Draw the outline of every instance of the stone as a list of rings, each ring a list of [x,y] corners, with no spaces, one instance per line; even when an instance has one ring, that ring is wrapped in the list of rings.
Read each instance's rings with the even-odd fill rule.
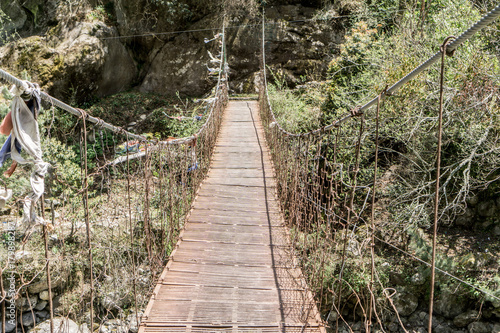
[[[478,204],[477,209],[478,214],[483,217],[490,217],[495,216],[496,210],[496,205],[494,200],[489,200],[487,201],[483,201]]]
[[[428,321],[429,316],[427,312],[423,311],[420,311],[418,315],[421,321],[424,322]]]
[[[34,313],[34,312],[29,311],[24,313],[18,319],[18,323],[26,327],[29,327],[34,326],[36,320],[36,316]]]
[[[457,296],[449,292],[444,292],[439,295],[435,301],[434,306],[434,313],[450,319],[454,318],[460,314],[465,310],[465,302],[460,301]]]
[[[327,322],[330,323],[335,323],[339,317],[337,312],[335,311],[330,311],[327,317]]]
[[[467,327],[469,324],[478,319],[479,315],[478,311],[474,310],[470,310],[457,316],[453,319],[453,323],[456,327],[460,328]]]
[[[63,295],[58,295],[53,298],[53,306],[54,314],[60,316],[58,315],[62,315],[64,307],[63,304]]]
[[[87,327],[89,326],[85,323],[81,325],[80,328],[80,333],[91,333],[89,328]]]
[[[492,325],[492,331],[490,332],[495,333],[500,333],[500,323],[496,323]]]
[[[75,322],[70,319],[59,317],[54,318],[54,332],[61,333],[81,333],[79,326]],[[50,328],[50,320],[46,320],[33,328],[29,333],[51,333]]]
[[[411,279],[412,284],[417,285],[422,285],[426,282],[426,278],[422,272],[418,272],[412,276]]]
[[[475,213],[474,215],[474,210],[470,208],[465,209],[465,213],[457,217],[455,221],[457,225],[465,227],[469,227],[473,224]]]
[[[44,291],[47,291],[48,289],[48,285],[46,280],[45,279],[43,280],[33,284],[28,287],[29,292],[34,294],[38,294]]]
[[[150,92],[174,95],[178,90],[181,95],[201,95],[209,89],[208,76],[208,72],[205,65],[210,59],[205,44],[200,36],[194,35],[182,35],[175,38],[173,42],[166,44],[158,50],[156,55],[140,88],[140,92]]]
[[[354,323],[351,327],[352,330],[356,331],[360,330],[361,326],[362,328],[362,324],[361,322],[358,322]]]
[[[480,322],[473,322],[468,325],[468,332],[471,333],[491,333],[490,325],[488,323]]]
[[[414,324],[414,325],[420,323],[421,321],[421,320],[418,313],[416,312],[415,312],[409,316],[408,319],[409,323]]]
[[[37,317],[44,320],[50,318],[50,314],[49,311],[45,310],[40,311],[36,312]]]
[[[31,252],[29,251],[20,250],[15,252],[15,258],[14,256],[15,261],[21,261],[32,262],[33,260],[33,256]]]
[[[40,311],[42,310],[47,306],[48,302],[47,300],[40,300],[34,308],[36,309],[34,310]]]
[[[490,219],[486,219],[486,220],[482,222],[480,226],[481,226],[481,228],[485,230],[492,226],[493,225],[493,221]]]
[[[16,323],[12,323],[12,321],[10,320],[6,320],[5,331],[7,333],[11,332],[15,330],[17,326]],[[0,332],[4,331],[3,330],[3,328],[1,320],[0,321]]]
[[[479,197],[478,195],[474,195],[474,196],[467,198],[467,203],[471,206],[475,206],[477,205],[479,201]]]
[[[393,271],[389,272],[389,280],[392,286],[393,285],[405,285],[406,283],[402,274],[397,272],[391,272]]]
[[[44,290],[39,293],[39,297],[41,300],[48,301],[49,299],[49,294],[48,290]]]
[[[64,24],[49,44],[46,37],[32,36],[22,39],[16,45],[8,44],[0,49],[0,54],[9,54],[9,57],[0,57],[0,67],[29,66],[33,81],[38,82],[45,91],[57,98],[67,100],[71,98],[71,91],[77,91],[67,87],[72,87],[78,90],[78,94],[72,94],[79,101],[85,101],[92,97],[101,97],[119,92],[129,88],[136,76],[137,69],[131,56],[123,44],[118,40],[105,40],[100,37],[117,36],[116,28],[93,22],[77,22],[73,24]],[[26,47],[33,51],[28,54],[26,52]]]
[[[23,312],[26,311],[33,309],[37,304],[38,299],[37,295],[33,295],[29,296],[29,299],[25,297],[18,298],[15,302],[16,308],[21,309]]]
[[[414,329],[410,332],[415,333],[427,333],[427,330],[422,327],[419,327]]]
[[[442,324],[438,324],[435,328],[434,326],[433,331],[435,333],[453,333],[455,332],[451,327],[444,323],[440,323]]]
[[[52,277],[51,284],[52,289],[54,289],[62,286],[68,280],[69,276],[69,272],[67,271],[62,271]],[[28,287],[29,292],[35,294],[45,292],[46,290],[48,294],[48,284],[46,279],[45,278],[35,283],[34,283]],[[47,294],[47,299],[45,300],[48,300],[48,296]]]
[[[135,313],[128,316],[127,315],[127,320],[129,324],[129,332],[132,333],[137,333],[139,329],[139,325],[141,321],[141,316],[142,316],[139,312],[138,316],[139,318],[139,324],[137,321],[137,317],[135,314]]]
[[[399,327],[400,327],[399,323],[393,322],[389,324],[388,327],[387,326],[389,332],[397,332],[399,331]]]
[[[130,295],[126,294],[125,295],[123,291],[115,291],[111,292],[108,292],[101,300],[101,305],[105,308],[109,310],[119,310],[130,306],[132,302],[132,299]]]
[[[416,310],[418,306],[418,300],[417,296],[413,293],[408,292],[404,290],[397,292],[393,299],[394,304],[398,312],[402,316],[408,316],[412,314]]]

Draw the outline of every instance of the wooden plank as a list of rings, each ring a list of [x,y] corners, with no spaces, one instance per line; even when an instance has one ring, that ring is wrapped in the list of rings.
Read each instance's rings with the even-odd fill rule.
[[[232,196],[224,196],[222,195],[218,196],[212,193],[207,193],[205,195],[198,196],[197,200],[198,208],[203,208],[212,204],[224,204],[228,207],[232,207],[246,211],[250,210],[253,211],[265,211],[269,210],[276,211],[279,209],[278,203],[274,200],[256,199],[254,196],[253,199],[248,198],[243,198]]]
[[[324,332],[324,328],[318,319],[316,306],[307,289],[301,272],[296,263],[275,195],[275,183],[272,165],[265,142],[262,126],[259,122],[258,105],[255,101],[231,101],[226,109],[220,134],[207,178],[202,184],[179,242],[158,282],[139,329],[139,333],[154,332],[256,332],[260,333],[277,332]]]

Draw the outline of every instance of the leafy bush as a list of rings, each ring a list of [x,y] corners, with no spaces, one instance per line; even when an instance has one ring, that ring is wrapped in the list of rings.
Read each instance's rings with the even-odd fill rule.
[[[72,192],[72,188],[77,189],[81,188],[81,172],[80,165],[76,163],[77,157],[75,152],[69,147],[63,144],[55,138],[42,137],[42,143],[43,159],[52,165],[53,169],[50,174],[53,178],[57,177],[58,181],[55,182],[51,189],[54,195],[58,195],[65,191],[67,195]]]
[[[498,118],[500,113],[496,96],[500,87],[498,83],[499,63],[497,57],[487,52],[482,38],[475,38],[459,48],[454,57],[446,59],[445,122],[442,163],[443,167],[443,221],[452,222],[455,216],[463,211],[469,192],[487,187],[497,175],[498,156]],[[436,51],[446,36],[460,33],[481,16],[469,1],[448,1],[442,0],[430,9],[427,18],[429,22],[422,33],[416,30],[415,18],[411,11],[405,12],[398,28],[393,34],[386,34],[368,26],[365,22],[357,22],[347,36],[338,56],[333,59],[329,67],[330,74],[327,100],[323,107],[325,112],[323,122],[330,122],[357,105],[378,93],[387,84],[392,84]],[[401,175],[405,181],[400,189],[399,198],[394,204],[399,213],[406,212],[398,217],[406,225],[428,226],[429,222],[429,211],[433,194],[432,184],[437,138],[437,122],[439,69],[436,65],[400,89],[394,97],[387,98],[381,111],[383,141],[393,143],[381,149],[394,152],[406,166]],[[370,150],[366,150],[361,165],[370,166]],[[369,128],[373,128],[373,113],[369,112],[367,118]]]
[[[379,179],[375,204],[376,237],[429,262],[431,238],[428,232],[433,219],[433,204],[436,169],[437,128],[440,68],[438,63],[405,85],[392,96],[387,96],[381,108],[380,123]],[[453,57],[447,57],[444,90],[444,127],[441,171],[440,226],[450,226],[466,208],[468,200],[481,191],[481,198],[495,199],[500,188],[500,105],[497,97],[500,91],[500,62],[494,45],[495,27],[458,47]],[[326,96],[322,105],[321,125],[329,124],[380,93],[388,85],[392,85],[437,51],[445,38],[452,34],[459,35],[482,16],[472,1],[432,1],[422,29],[419,11],[415,10],[416,2],[407,2],[407,10],[395,16],[356,17],[345,37],[344,43],[329,63],[328,78],[323,90]],[[304,270],[317,294],[330,299],[322,300],[331,305],[338,285],[334,287],[340,272],[339,263],[343,254],[335,245],[347,239],[343,236],[347,231],[353,235],[347,244],[342,289],[346,299],[352,291],[363,300],[369,296],[370,266],[368,248],[371,239],[359,232],[371,218],[367,204],[373,178],[375,153],[375,118],[373,108],[364,113],[365,126],[361,136],[361,157],[350,227],[338,223],[332,233],[335,242],[329,243],[328,237],[318,236],[326,216],[315,216],[319,225],[293,232]],[[330,214],[340,221],[347,215],[355,164],[354,155],[360,124],[359,117],[345,123],[320,145],[312,145],[307,153],[312,167],[321,163],[312,160],[318,148],[322,150],[325,165],[332,165],[326,172],[335,186]],[[437,266],[457,276],[467,276],[474,285],[490,290],[496,286],[485,271],[496,271],[496,263],[483,264],[483,270],[463,264],[467,253],[479,250],[472,244],[460,250],[454,241],[471,237],[461,234],[451,241],[449,233],[459,228],[440,228],[439,245],[449,250],[445,255],[437,255]],[[297,92],[280,91],[280,80],[276,80],[278,88],[270,87],[270,97],[279,122],[288,130],[297,132],[304,131],[313,123],[307,113],[306,102]],[[374,261],[382,264],[375,269],[383,291],[387,283],[398,284],[388,278],[391,272],[405,272],[402,277],[408,280],[417,272],[427,281],[431,270],[419,262],[400,258],[401,253],[378,243]],[[437,293],[453,293],[469,303],[491,299],[439,273],[436,279]],[[472,238],[474,243],[488,242],[488,251],[497,253],[496,238],[489,234],[485,237]],[[366,2],[367,7],[397,7],[395,2],[382,0]],[[421,299],[429,298],[426,283],[414,292]],[[388,306],[385,295],[380,294],[382,308],[390,309],[390,317],[394,318],[393,310]],[[351,241],[359,243],[359,256],[349,249]],[[482,252],[472,259],[496,257]],[[333,142],[335,142],[335,164],[333,157]],[[474,227],[480,232],[482,227],[477,223]],[[309,165],[310,178],[315,176]],[[397,8],[406,8],[400,1]],[[314,187],[309,195],[315,196]],[[317,285],[319,275],[322,285]],[[406,280],[405,287],[412,288]]]
[[[280,91],[275,85],[269,85],[270,102],[274,112],[280,125],[290,132],[306,132],[319,126],[320,115],[321,115],[319,106],[309,104],[303,96],[299,93],[284,89]]]

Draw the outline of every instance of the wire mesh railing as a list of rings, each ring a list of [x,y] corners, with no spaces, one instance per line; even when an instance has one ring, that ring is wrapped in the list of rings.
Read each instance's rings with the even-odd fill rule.
[[[265,23],[263,18],[262,27],[262,49],[260,103],[263,124],[276,172],[277,193],[289,227],[296,255],[325,320],[335,331],[363,329],[352,327],[353,323],[363,321],[364,331],[375,329],[387,330],[389,324],[408,332],[408,321],[398,314],[407,315],[397,300],[409,296],[389,282],[387,266],[393,266],[393,272],[404,267],[397,262],[384,261],[382,253],[389,251],[397,251],[394,256],[404,256],[410,260],[430,267],[426,290],[432,294],[435,286],[434,272],[448,280],[440,285],[456,283],[455,288],[462,288],[480,294],[490,302],[497,302],[500,295],[492,290],[494,283],[487,287],[468,282],[455,271],[449,271],[455,264],[443,254],[437,256],[436,234],[408,236],[411,232],[403,225],[394,225],[399,208],[388,202],[389,182],[405,182],[404,178],[393,179],[395,172],[385,165],[381,174],[379,157],[398,152],[382,144],[379,135],[379,124],[385,121],[380,115],[384,98],[390,100],[393,93],[441,58],[447,52],[445,47],[396,83],[381,91],[379,95],[329,124],[305,133],[294,133],[286,129],[273,109],[267,82]],[[421,199],[418,210],[436,209],[434,227],[439,223],[453,200],[449,184],[458,164],[471,163],[470,159],[450,165],[433,165],[435,156],[416,156],[421,159],[428,158],[427,167],[443,170],[441,174],[418,189]],[[495,20],[500,13],[499,5],[457,38],[450,39],[453,50],[479,30]],[[428,331],[433,330],[433,312],[434,296],[429,299],[429,315],[420,321],[428,323]],[[490,114],[478,116],[477,121],[493,123],[494,115]],[[498,153],[493,136],[493,144],[483,152],[492,156]],[[409,249],[409,237],[419,245],[425,249]],[[398,195],[408,198],[412,196],[411,189]],[[377,112],[367,112],[371,106],[377,106]],[[290,110],[281,111],[283,120]],[[428,127],[418,132],[428,135]],[[408,210],[412,209],[412,201],[407,201]],[[487,93],[484,100],[494,102]],[[443,102],[442,97],[439,104],[442,116]],[[424,245],[429,237],[432,246]],[[434,117],[434,128],[440,117]],[[482,136],[491,135],[490,128]],[[477,147],[485,142],[483,137]],[[437,190],[431,190],[437,183]]]
[[[205,99],[208,109],[202,117],[205,123],[190,137],[154,140],[130,132],[88,114],[83,110],[72,107],[44,93],[40,96],[51,104],[79,117],[76,122],[71,122],[70,131],[64,134],[72,144],[73,150],[62,144],[51,135],[51,126],[41,139],[47,148],[43,156],[44,162],[51,164],[44,179],[45,191],[36,206],[37,218],[30,223],[22,223],[20,209],[24,193],[14,193],[10,213],[2,217],[4,241],[1,254],[1,332],[22,332],[49,318],[51,332],[59,331],[60,327],[72,328],[77,320],[82,331],[137,330],[143,310],[178,238],[198,188],[207,173],[221,122],[223,111],[228,99],[227,70],[225,51],[225,33],[224,28],[215,40],[220,47],[218,81],[210,96]],[[0,69],[0,77],[24,91],[31,85]],[[18,170],[18,175],[25,175],[29,167]],[[39,117],[47,117],[52,124],[51,115],[44,114]],[[20,188],[30,187],[24,182]]]

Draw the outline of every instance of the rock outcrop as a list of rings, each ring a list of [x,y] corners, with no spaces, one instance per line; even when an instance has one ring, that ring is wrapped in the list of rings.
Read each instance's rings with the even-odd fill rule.
[[[184,95],[201,95],[209,91],[216,83],[209,78],[207,67],[210,59],[207,51],[218,52],[217,40],[206,44],[204,39],[212,39],[221,25],[221,15],[217,14],[217,3],[203,6],[198,2],[189,0],[166,2],[146,0],[114,0],[103,4],[92,0],[82,1],[75,5],[71,2],[59,4],[55,1],[2,1],[0,7],[3,12],[1,35],[10,37],[0,39],[0,66],[19,76],[23,70],[45,90],[57,97],[81,102],[136,87],[141,91],[172,95],[178,92]],[[280,79],[292,87],[303,82],[320,78],[325,75],[327,63],[332,52],[342,40],[343,32],[341,28],[333,28],[330,23],[312,20],[321,6],[320,1],[275,1],[269,3],[267,9],[266,40],[267,63]],[[260,18],[253,18],[242,15],[230,20],[227,32],[227,46],[229,57],[231,89],[235,92],[255,92],[254,80],[260,66],[261,36]],[[146,34],[152,35],[109,39],[111,37]]]

